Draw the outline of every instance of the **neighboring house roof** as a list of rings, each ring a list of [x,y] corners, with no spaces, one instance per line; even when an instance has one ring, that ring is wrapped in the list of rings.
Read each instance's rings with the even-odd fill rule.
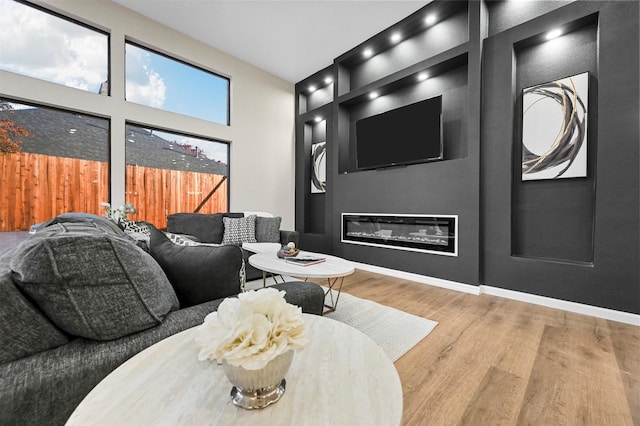
[[[97,117],[45,108],[16,109],[12,113],[2,112],[0,118],[6,118],[30,130],[30,137],[24,138],[20,150],[24,152],[97,161],[109,161],[109,120]],[[140,126],[126,125],[126,164],[153,168],[208,173],[228,176],[228,165],[208,158],[199,149],[197,156],[195,150],[186,148],[175,142],[167,140]]]

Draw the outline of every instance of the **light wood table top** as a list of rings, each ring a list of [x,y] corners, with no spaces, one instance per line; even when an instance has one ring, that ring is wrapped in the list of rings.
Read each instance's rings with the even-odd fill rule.
[[[194,341],[194,328],[176,334],[144,350],[117,368],[90,392],[72,414],[67,425],[247,425],[326,425],[339,426],[378,425],[382,426],[401,425],[403,398],[400,380],[394,365],[383,350],[367,336],[352,327],[328,318],[304,314],[309,330],[310,343],[302,351],[296,352],[290,369],[286,376],[286,392],[278,402],[261,410],[245,410],[234,406],[230,399],[231,384],[226,377],[222,367],[208,361],[197,361],[198,348]]]

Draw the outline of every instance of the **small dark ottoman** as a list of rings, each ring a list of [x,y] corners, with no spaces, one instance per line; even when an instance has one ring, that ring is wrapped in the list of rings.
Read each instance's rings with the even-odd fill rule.
[[[290,303],[293,303],[301,307],[303,312],[318,315],[323,315],[324,299],[324,292],[321,286],[312,282],[296,281],[292,281],[269,286],[276,289],[286,291],[285,300]]]

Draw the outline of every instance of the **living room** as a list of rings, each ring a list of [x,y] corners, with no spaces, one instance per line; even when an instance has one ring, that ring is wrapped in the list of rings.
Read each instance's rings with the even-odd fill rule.
[[[460,322],[470,326],[499,306],[504,316],[517,310],[555,318],[542,327],[575,323],[586,313],[575,334],[606,331],[606,350],[617,354],[601,366],[604,372],[619,360],[622,378],[615,382],[621,411],[630,415],[630,424],[640,421],[637,393],[639,366],[632,353],[637,352],[640,308],[640,250],[638,122],[638,6],[633,2],[538,2],[516,7],[517,2],[456,2],[441,25],[450,45],[434,47],[411,60],[387,47],[377,59],[381,70],[373,70],[357,56],[368,41],[380,47],[393,29],[410,28],[417,18],[412,14],[333,59],[300,81],[288,81],[110,1],[51,0],[32,3],[109,34],[109,95],[103,96],[0,69],[0,96],[3,100],[85,114],[109,120],[107,178],[94,204],[99,215],[101,200],[120,205],[131,200],[127,184],[128,126],[136,125],[214,140],[227,146],[228,211],[266,211],[282,217],[282,228],[299,230],[301,248],[343,257],[356,263],[359,272],[345,282],[344,291],[439,320],[443,341],[431,350],[427,342],[396,365],[405,385],[405,424],[432,424],[475,420],[489,394],[479,393],[450,416],[434,414],[424,423],[420,422],[443,401],[427,395],[429,366],[409,367],[424,358],[445,359],[454,336],[464,334],[465,328],[443,328],[443,322],[455,322],[457,313],[473,313]],[[516,146],[521,124],[519,97],[523,88],[589,71],[588,163],[585,177],[529,182],[522,181]],[[127,41],[231,79],[227,123],[217,123],[126,101],[125,57]],[[443,96],[443,160],[380,170],[357,170],[355,164],[354,127],[357,119],[439,95]],[[343,213],[356,213],[457,216],[457,250],[454,256],[343,243]],[[312,145],[327,143],[325,191],[311,192],[310,176]],[[564,50],[547,53],[539,36],[558,24],[568,24]],[[404,80],[427,69],[435,74],[420,88]],[[364,99],[373,87],[389,91],[375,105]],[[491,327],[470,329],[509,346]],[[456,363],[471,363],[472,348],[454,357]],[[474,383],[489,387],[499,374],[479,377]],[[431,42],[434,36],[416,31],[411,39]],[[522,378],[515,374],[501,378],[513,384]],[[536,305],[562,309],[555,315]],[[397,59],[400,65],[384,65],[388,57]],[[515,315],[513,321],[542,321]],[[322,86],[310,94],[308,85]],[[616,322],[632,325],[621,330]],[[136,220],[145,220],[143,208]],[[328,73],[334,80],[323,83]],[[546,375],[540,382],[552,383]],[[578,338],[573,334],[556,338]]]

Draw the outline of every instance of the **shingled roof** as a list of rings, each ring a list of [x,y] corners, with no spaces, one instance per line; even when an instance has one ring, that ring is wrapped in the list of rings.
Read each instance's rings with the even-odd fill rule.
[[[30,137],[24,138],[20,151],[39,154],[99,161],[107,161],[109,157],[109,120],[101,118],[46,108],[16,109],[12,112],[0,112],[0,119],[9,119],[30,130]],[[200,149],[185,147],[174,141],[168,141],[149,130],[139,126],[127,125],[125,138],[126,142],[126,164],[154,168],[207,173],[228,176],[228,166],[221,162],[208,158]]]

